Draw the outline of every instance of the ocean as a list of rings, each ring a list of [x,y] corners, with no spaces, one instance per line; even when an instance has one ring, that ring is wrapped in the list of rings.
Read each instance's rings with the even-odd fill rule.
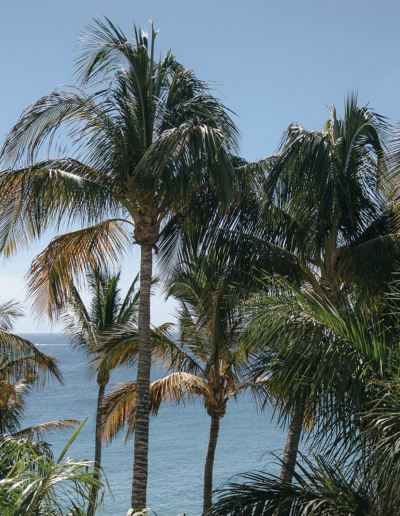
[[[201,399],[184,405],[166,404],[161,408],[157,416],[150,416],[149,458],[148,506],[159,516],[177,516],[184,513],[188,516],[200,516],[202,511],[203,477],[211,421]],[[48,383],[44,389],[34,390],[30,395],[23,427],[57,419],[88,419],[82,431],[67,454],[76,459],[94,459],[94,442],[95,414],[98,390],[95,378],[90,376],[85,356],[70,347],[65,336],[61,334],[23,334],[38,346],[40,350],[57,358],[65,381],[65,386]],[[243,393],[237,400],[231,399],[228,403],[225,417],[221,421],[214,465],[213,487],[218,487],[234,475],[251,470],[265,470],[279,475],[279,469],[270,453],[281,454],[285,444],[287,432],[277,425],[276,417],[272,421],[273,409],[269,408],[263,412],[258,409],[250,393]],[[133,439],[125,445],[125,435],[121,434],[111,445],[103,447],[102,464],[113,494],[114,502],[107,494],[102,516],[125,516],[130,506],[133,459]],[[46,439],[52,446],[56,459],[74,431],[49,434]],[[136,372],[131,369],[120,369],[112,373],[110,383],[136,380]]]

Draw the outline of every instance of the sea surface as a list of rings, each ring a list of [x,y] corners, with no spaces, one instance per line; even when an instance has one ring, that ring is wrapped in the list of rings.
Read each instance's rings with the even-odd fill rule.
[[[202,511],[203,476],[210,426],[210,420],[201,399],[184,405],[166,404],[150,420],[148,506],[159,516],[177,516],[184,513],[188,516],[200,516]],[[70,347],[64,334],[23,334],[38,346],[40,350],[57,358],[65,381],[65,386],[48,383],[44,389],[35,390],[31,393],[23,427],[57,419],[88,419],[82,431],[68,452],[68,456],[78,459],[94,459],[94,440],[95,414],[98,390],[95,378],[90,376],[85,356]],[[233,475],[251,470],[265,470],[279,475],[279,469],[270,453],[282,454],[287,432],[278,426],[271,407],[264,412],[259,411],[250,393],[246,393],[228,402],[226,414],[221,421],[214,465],[214,488],[224,483]],[[107,494],[102,516],[125,516],[130,506],[133,459],[133,439],[125,445],[125,435],[121,435],[109,446],[104,446],[102,464],[113,494],[114,502]],[[52,443],[54,455],[56,459],[74,431],[48,435],[46,440]],[[136,380],[136,372],[132,369],[123,369],[112,372],[110,383]],[[153,378],[159,377],[154,370]]]

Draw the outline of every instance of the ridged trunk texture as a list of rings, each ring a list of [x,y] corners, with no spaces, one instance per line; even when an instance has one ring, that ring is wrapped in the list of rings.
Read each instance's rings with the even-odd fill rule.
[[[152,276],[152,246],[141,245],[140,291],[139,310],[139,318],[138,322],[139,330],[139,355],[137,375],[137,391],[136,420],[134,444],[134,457],[131,509],[140,510],[146,508],[146,499],[148,468],[148,447],[149,425],[149,403],[150,381],[151,355],[150,320],[150,292]]]
[[[95,442],[95,453],[94,470],[99,471],[101,466],[102,444],[101,434],[100,427],[101,424],[100,411],[104,398],[106,386],[108,382],[108,378],[100,383],[99,384],[98,400],[97,407],[96,419]],[[90,500],[88,505],[87,516],[94,516],[94,513],[96,504],[98,489],[97,487],[92,487],[90,494]],[[98,479],[99,475],[96,474],[93,478]]]
[[[283,456],[283,461],[287,466],[282,465],[280,475],[280,480],[282,481],[291,483],[293,476],[292,471],[294,471],[302,429],[303,423],[305,405],[302,401],[298,401],[294,405],[291,418],[288,435]]]
[[[205,464],[204,483],[204,490],[203,513],[205,513],[207,509],[209,509],[212,504],[213,476],[213,467],[216,447],[218,438],[219,430],[220,419],[218,418],[212,417],[211,422],[209,442],[207,455]]]

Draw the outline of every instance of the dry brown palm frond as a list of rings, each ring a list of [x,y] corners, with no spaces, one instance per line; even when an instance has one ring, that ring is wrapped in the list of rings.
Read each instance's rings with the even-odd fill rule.
[[[6,382],[2,382],[1,384],[0,382],[0,408],[5,407],[11,398],[15,397],[17,395],[17,391],[14,385],[10,383]]]
[[[61,419],[35,425],[16,432],[13,436],[17,438],[22,438],[33,439],[34,437],[39,438],[46,434],[56,431],[61,431],[77,427],[81,423],[77,420],[71,419]]]
[[[116,384],[116,390],[105,397],[101,412],[101,425],[103,438],[107,444],[126,426],[127,430],[125,442],[132,436],[135,428],[136,418],[136,382],[128,382],[121,384]],[[162,403],[166,401],[173,401],[182,402],[197,395],[202,395],[206,397],[212,396],[212,391],[210,386],[202,379],[198,377],[187,373],[177,372],[169,375],[157,381],[151,382],[150,389],[150,405],[149,409],[153,415],[156,415]]]
[[[152,383],[150,389],[150,397],[151,413],[156,415],[162,403],[166,401],[184,401],[196,395],[202,395],[206,397],[212,396],[212,390],[207,381],[197,376],[183,372],[176,372],[169,375]]]
[[[120,221],[112,220],[107,220],[89,227],[54,238],[43,252],[34,259],[28,277],[28,291],[34,307],[39,316],[45,313],[49,315],[50,319],[57,317],[58,311],[63,302],[67,300],[70,293],[71,278],[81,278],[91,270],[96,270],[100,267],[105,267],[109,262],[116,263],[132,244],[131,234],[125,229]]]

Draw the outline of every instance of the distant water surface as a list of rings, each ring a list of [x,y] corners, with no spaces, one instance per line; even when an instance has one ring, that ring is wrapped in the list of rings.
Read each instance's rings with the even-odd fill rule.
[[[202,511],[203,476],[211,421],[201,400],[181,406],[166,404],[161,408],[158,415],[150,420],[148,506],[159,516],[176,516],[184,512],[188,516],[200,516]],[[56,419],[77,419],[81,421],[88,416],[88,420],[80,435],[70,448],[68,455],[78,459],[94,459],[94,442],[95,414],[98,390],[95,378],[89,376],[85,356],[71,349],[65,336],[61,334],[23,334],[44,352],[58,359],[65,381],[65,386],[49,384],[42,390],[34,390],[30,396],[24,427]],[[214,488],[226,482],[232,475],[256,469],[263,469],[279,475],[279,470],[267,452],[280,452],[285,446],[286,434],[271,419],[272,411],[258,412],[250,393],[228,402],[226,415],[221,421],[214,466]],[[133,458],[133,439],[125,446],[124,441],[125,435],[121,435],[112,445],[103,448],[102,464],[114,495],[115,503],[107,496],[103,516],[125,516],[130,505]],[[52,443],[55,457],[59,455],[73,431],[48,435],[47,440]],[[122,368],[112,373],[110,383],[136,380],[136,371]]]

